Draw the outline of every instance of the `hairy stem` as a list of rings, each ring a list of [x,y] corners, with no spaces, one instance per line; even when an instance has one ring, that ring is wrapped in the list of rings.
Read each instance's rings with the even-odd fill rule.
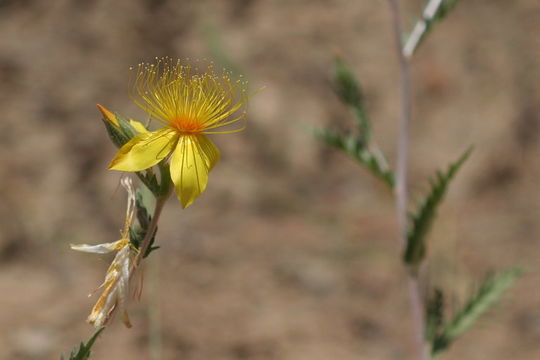
[[[409,64],[402,50],[402,27],[400,17],[400,10],[398,0],[388,0],[391,8],[393,30],[394,32],[397,56],[399,60],[400,72],[400,94],[401,102],[398,137],[396,179],[396,185],[395,189],[396,199],[396,209],[399,226],[401,247],[404,251],[406,245],[407,223],[407,203],[408,199],[407,186],[407,176],[409,137],[409,125],[411,117],[411,86]],[[418,276],[418,272],[414,269],[408,269],[407,274],[407,278],[408,286],[414,330],[414,336],[417,359],[422,360],[429,360],[429,354],[425,342],[425,336],[424,305]]]

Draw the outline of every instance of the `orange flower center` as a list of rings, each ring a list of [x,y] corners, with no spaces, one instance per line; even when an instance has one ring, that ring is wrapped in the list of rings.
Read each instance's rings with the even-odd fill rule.
[[[183,116],[178,116],[171,119],[172,125],[177,129],[182,132],[198,132],[202,131],[205,127],[196,119],[198,118]]]

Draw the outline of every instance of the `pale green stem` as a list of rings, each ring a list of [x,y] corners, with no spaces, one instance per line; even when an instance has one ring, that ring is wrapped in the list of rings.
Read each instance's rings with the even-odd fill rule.
[[[401,105],[398,136],[396,177],[396,185],[395,189],[396,199],[396,209],[399,225],[401,249],[404,250],[407,242],[407,204],[408,200],[407,183],[408,152],[409,144],[409,125],[411,117],[411,107],[412,99],[409,63],[402,50],[402,27],[400,17],[400,13],[399,0],[389,0],[391,10],[393,27],[397,55],[400,67],[400,91]],[[417,269],[407,269],[407,278],[414,332],[414,340],[416,351],[417,359],[422,360],[429,360],[430,356],[425,341],[425,330],[424,307],[423,299]]]
[[[150,245],[150,242],[156,231],[158,222],[163,208],[170,195],[172,191],[172,185],[166,195],[156,199],[156,202],[153,215],[144,238],[141,243],[141,245],[139,248],[139,252],[136,257],[134,263],[135,268],[139,265]]]
[[[149,274],[150,300],[148,305],[149,339],[149,360],[162,360],[162,342],[160,300],[159,265],[159,252],[156,252],[149,260]]]

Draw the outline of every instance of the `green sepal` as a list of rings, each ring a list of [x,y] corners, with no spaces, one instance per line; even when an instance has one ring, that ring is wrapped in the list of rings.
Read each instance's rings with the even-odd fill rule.
[[[129,138],[128,138],[121,132],[119,128],[118,128],[112,124],[107,120],[102,120],[104,124],[109,137],[115,146],[119,148],[129,141]]]
[[[407,243],[403,258],[405,263],[411,266],[415,266],[421,263],[426,254],[426,243],[425,239],[435,217],[437,209],[443,199],[449,184],[457,172],[470,155],[472,151],[471,147],[454,163],[450,164],[446,172],[437,171],[435,178],[430,180],[430,191],[418,208],[415,213],[410,214],[410,225],[407,232]]]
[[[138,134],[137,132],[130,123],[118,115],[116,114],[119,125],[120,130],[128,139],[128,141]]]
[[[113,124],[107,119],[102,119],[105,126],[107,132],[113,144],[119,148],[121,147],[130,140],[137,134],[136,130],[132,127],[130,123],[117,114],[115,114],[116,119],[119,125],[118,127]]]

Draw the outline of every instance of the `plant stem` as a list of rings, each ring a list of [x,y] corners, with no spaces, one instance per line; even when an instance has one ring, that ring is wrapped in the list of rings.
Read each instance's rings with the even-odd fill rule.
[[[411,86],[409,64],[402,50],[402,27],[400,17],[400,10],[398,0],[388,0],[391,8],[392,19],[396,48],[396,52],[399,60],[400,70],[400,94],[401,102],[398,137],[396,177],[396,185],[395,189],[396,199],[396,209],[399,226],[400,236],[400,244],[403,251],[407,241],[407,203],[408,199],[407,186],[407,176],[409,137],[409,125],[411,117]],[[407,272],[407,278],[409,295],[410,299],[414,330],[414,335],[417,359],[422,360],[429,360],[430,357],[425,342],[425,331],[424,308],[423,300],[418,276],[418,272],[414,269],[409,268]]]
[[[150,300],[148,304],[148,322],[149,326],[148,333],[149,360],[162,360],[162,340],[161,323],[160,319],[161,315],[160,300],[159,265],[159,259],[160,253],[156,252],[149,260],[149,274]]]
[[[139,249],[139,252],[136,257],[134,263],[134,267],[138,266],[143,258],[150,244],[150,242],[156,231],[160,215],[163,208],[165,204],[171,193],[172,188],[171,186],[168,193],[156,199],[156,202],[154,210],[151,221],[148,227],[147,231]]]

